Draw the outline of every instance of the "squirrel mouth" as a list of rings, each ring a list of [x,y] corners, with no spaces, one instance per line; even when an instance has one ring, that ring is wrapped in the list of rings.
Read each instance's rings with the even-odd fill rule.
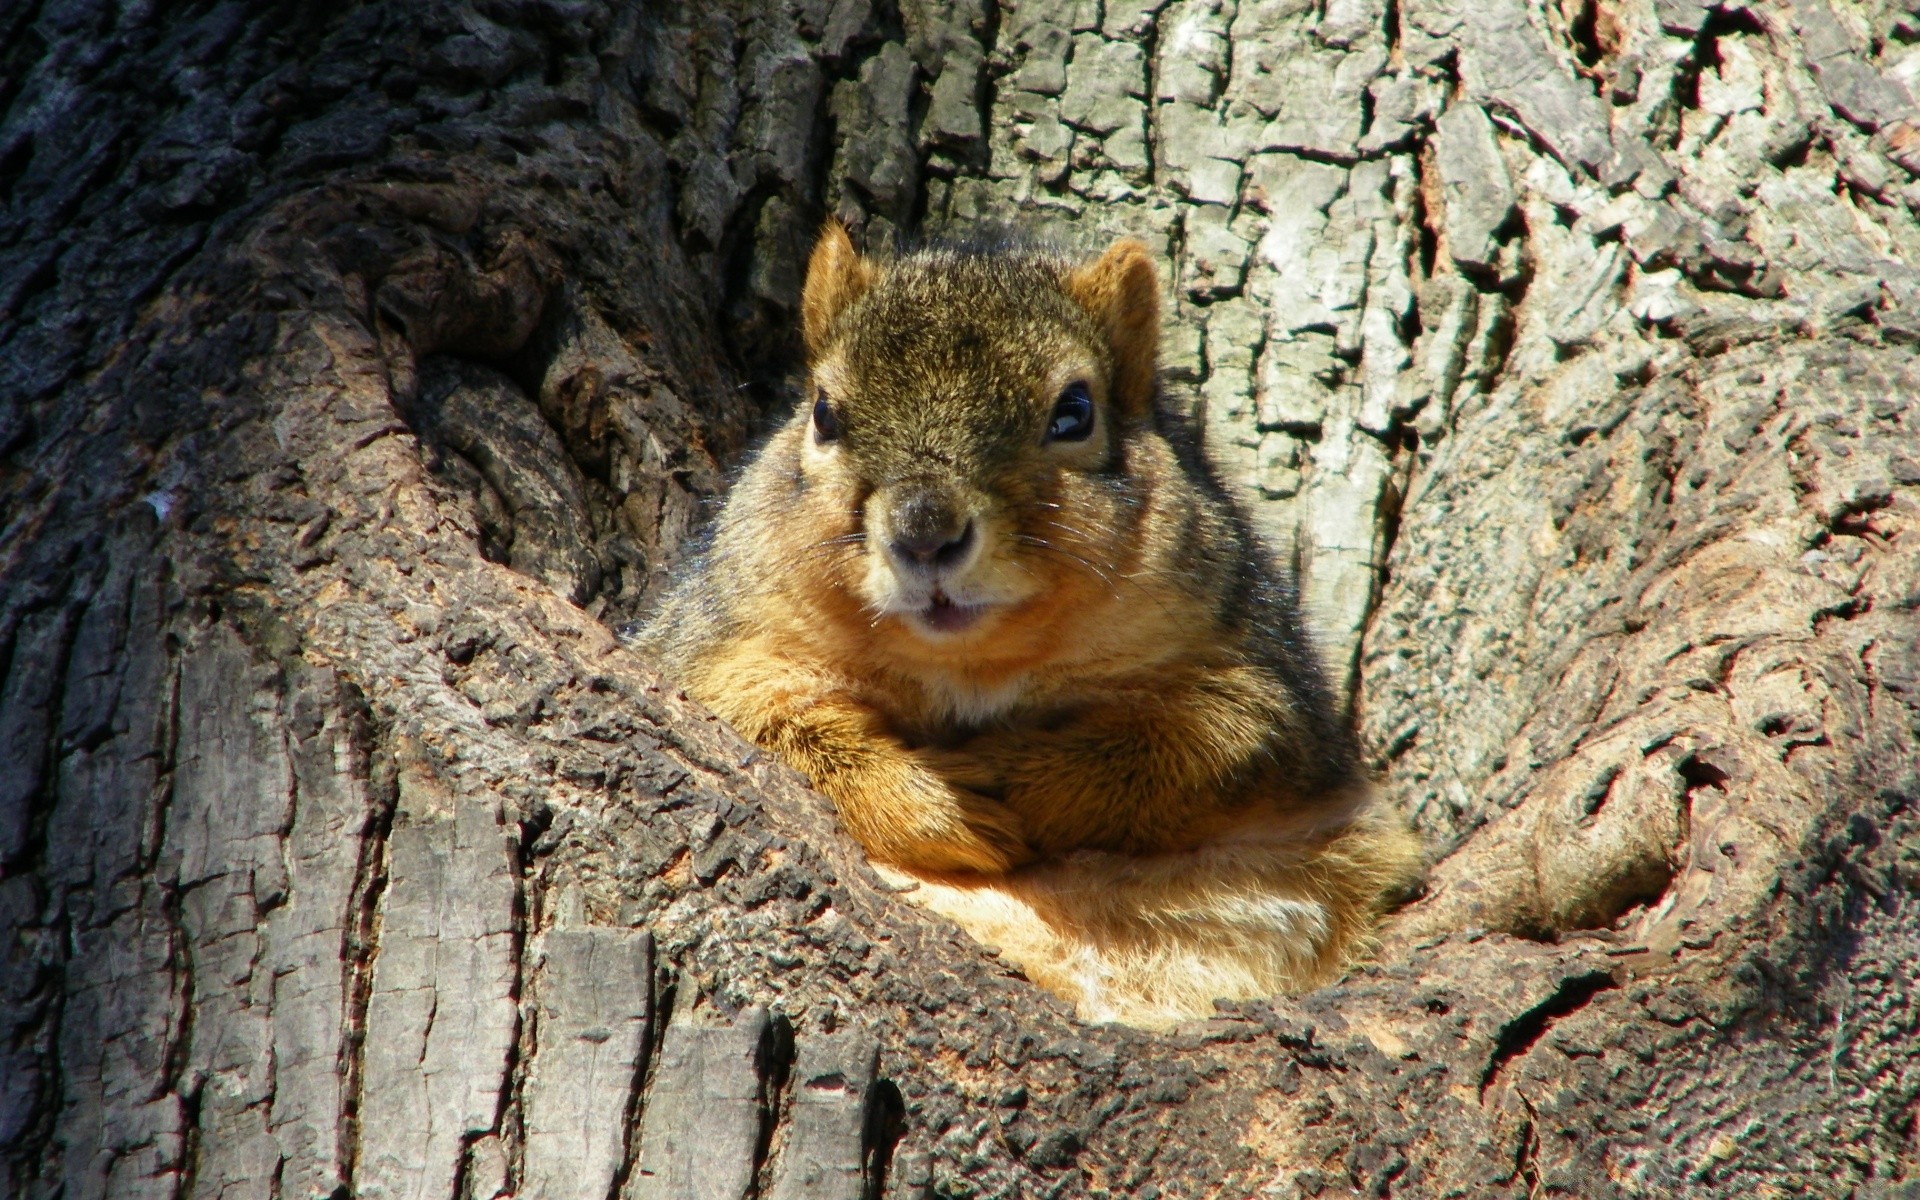
[[[987,605],[970,605],[958,604],[936,589],[929,604],[917,614],[924,623],[934,630],[945,633],[960,632],[972,626],[986,610]]]

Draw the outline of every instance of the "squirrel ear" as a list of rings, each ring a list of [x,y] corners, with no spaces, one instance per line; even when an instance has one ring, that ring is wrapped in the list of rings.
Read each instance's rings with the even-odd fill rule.
[[[1064,291],[1095,318],[1106,332],[1114,362],[1113,398],[1118,406],[1129,414],[1143,413],[1151,407],[1156,386],[1158,345],[1160,328],[1160,300],[1157,273],[1148,248],[1138,240],[1128,238],[1117,241],[1097,260],[1068,271],[1063,280]]]
[[[838,220],[830,217],[825,223],[810,257],[802,298],[803,331],[808,351],[816,355],[824,348],[833,323],[842,311],[866,292],[872,281],[874,268],[857,254],[845,228]]]

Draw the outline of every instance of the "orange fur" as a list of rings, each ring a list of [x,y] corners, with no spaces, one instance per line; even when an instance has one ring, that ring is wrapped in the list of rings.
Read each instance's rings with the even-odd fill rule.
[[[845,229],[838,221],[830,218],[823,227],[810,259],[802,300],[803,334],[810,350],[827,343],[835,318],[865,292],[872,281],[872,270],[857,254]]]
[[[1101,322],[1114,352],[1116,398],[1131,411],[1144,411],[1153,399],[1157,366],[1160,320],[1157,273],[1146,246],[1133,238],[1116,241],[1098,261],[1070,272],[1063,281],[1063,289]]]

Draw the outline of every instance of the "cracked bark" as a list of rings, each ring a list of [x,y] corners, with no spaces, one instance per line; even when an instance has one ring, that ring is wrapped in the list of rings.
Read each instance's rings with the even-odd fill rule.
[[[1907,1195],[1919,1176],[1912,941],[1920,929],[1920,459],[1916,388],[1920,22],[1896,5],[1237,0],[815,0],[642,7],[581,4],[14,6],[0,26],[0,1195],[474,1197],[1196,1195]],[[1128,232],[1167,252],[1169,386],[1202,410],[1213,453],[1293,562],[1387,787],[1434,847],[1430,887],[1388,926],[1378,963],[1318,994],[1233,1007],[1165,1037],[1078,1024],[989,955],[881,888],[802,782],[685,702],[617,640],[784,389],[800,260],[822,213],[836,212],[881,252],[898,233],[1009,219],[1088,250]]]

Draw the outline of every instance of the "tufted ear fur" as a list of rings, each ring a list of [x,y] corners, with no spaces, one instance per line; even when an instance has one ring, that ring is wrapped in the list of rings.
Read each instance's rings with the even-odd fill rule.
[[[1117,241],[1097,260],[1070,270],[1063,279],[1064,291],[1094,317],[1106,333],[1114,363],[1113,399],[1121,411],[1131,416],[1148,412],[1155,394],[1160,323],[1160,300],[1157,273],[1146,245],[1132,238]]]
[[[817,356],[824,350],[836,318],[869,289],[875,269],[856,252],[845,228],[837,219],[829,218],[823,226],[810,258],[802,296],[803,331],[809,355]]]

